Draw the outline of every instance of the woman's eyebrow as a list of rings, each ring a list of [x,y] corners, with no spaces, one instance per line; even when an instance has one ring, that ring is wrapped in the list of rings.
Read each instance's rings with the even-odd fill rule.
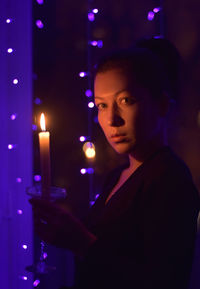
[[[129,90],[125,89],[121,89],[123,90],[120,90],[113,95],[116,97],[123,92],[127,92]],[[95,96],[95,99],[101,99],[102,100],[106,98],[106,95],[105,97]]]

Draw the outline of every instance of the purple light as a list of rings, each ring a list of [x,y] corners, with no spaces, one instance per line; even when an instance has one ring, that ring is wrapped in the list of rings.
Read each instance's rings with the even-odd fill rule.
[[[88,75],[87,74],[86,72],[80,72],[79,75],[82,79],[84,77]]]
[[[48,255],[45,251],[43,254],[43,259],[45,259],[49,256]]]
[[[37,182],[41,181],[41,176],[39,175],[35,175],[34,178],[35,181]]]
[[[97,123],[98,123],[98,117],[96,115],[94,118],[94,122]]]
[[[20,183],[22,182],[22,178],[18,178],[20,177],[16,178],[16,182],[19,183]]]
[[[151,10],[148,14],[147,18],[150,22],[151,21],[154,19],[154,12],[152,11]]]
[[[152,12],[157,13],[162,9],[160,7],[157,7],[152,10],[154,11]]]
[[[96,200],[99,196],[99,194],[96,194],[95,199]]]
[[[7,20],[6,18],[6,23],[8,24],[12,22],[12,19],[8,18]]]
[[[81,141],[79,142],[83,142],[87,139],[86,138],[85,136],[80,136],[79,140]]]
[[[13,49],[12,48],[8,48],[7,51],[10,55],[13,51]]]
[[[93,206],[95,202],[96,201],[90,201],[90,205]]]
[[[16,114],[12,114],[10,117],[11,120],[15,120],[17,116]]]
[[[42,29],[44,26],[43,22],[41,20],[37,20],[36,22],[36,26],[40,29]]]
[[[95,14],[97,14],[99,12],[97,8],[96,8],[91,11]]]
[[[14,80],[13,78],[13,83],[14,85],[18,84],[19,81],[16,77]]]
[[[26,281],[27,279],[28,281],[28,277],[26,276],[21,276],[21,279]]]
[[[36,0],[39,5],[45,4],[44,3],[44,1],[42,0]]]
[[[40,283],[40,280],[35,280],[33,283],[33,287],[37,287]]]
[[[159,39],[164,37],[162,35],[158,35],[153,37],[155,39]]]
[[[33,124],[32,126],[32,130],[35,131],[37,130],[37,125]]]
[[[95,20],[95,16],[94,13],[90,12],[88,14],[88,19],[91,23],[92,22]]]
[[[17,209],[17,214],[20,215],[24,214],[23,213],[23,212],[20,208],[18,211]]]
[[[97,48],[102,48],[103,46],[103,41],[102,40],[98,40],[97,46],[99,47]]]
[[[94,106],[94,102],[89,102],[88,105],[89,108],[93,108]]]
[[[88,97],[92,97],[93,95],[92,91],[89,89],[87,91],[86,89],[85,95]]]
[[[25,250],[27,250],[28,246],[24,244],[23,246],[22,244],[22,248]]]
[[[83,167],[80,171],[81,174],[86,174],[87,170],[84,168]]]
[[[8,149],[11,150],[15,147],[14,146],[13,144],[8,144]]]
[[[35,97],[34,102],[36,105],[40,105],[42,102],[40,98],[36,98]]]
[[[98,42],[96,41],[91,41],[90,44],[95,47],[96,46],[98,45]]]
[[[94,169],[92,168],[88,168],[87,171],[88,174],[93,174],[94,173]]]

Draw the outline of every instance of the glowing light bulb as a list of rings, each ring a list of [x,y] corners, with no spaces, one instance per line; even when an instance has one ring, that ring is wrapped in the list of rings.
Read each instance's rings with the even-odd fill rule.
[[[37,130],[37,125],[33,124],[32,126],[32,130],[35,131]]]
[[[20,209],[18,209],[17,212],[18,215],[22,215],[23,213],[24,212]]]
[[[16,182],[19,183],[23,182],[22,181],[22,178],[18,177],[17,179],[16,177]]]
[[[11,150],[15,147],[14,146],[13,144],[8,144],[8,149]]]
[[[83,167],[80,171],[81,174],[86,174],[87,170],[84,168]]]
[[[95,149],[95,147],[93,143],[91,142],[86,142],[85,144],[84,142],[83,149],[84,152],[86,157],[90,159],[94,158],[96,154]]]
[[[152,12],[157,13],[162,9],[160,7],[157,7],[152,10],[154,11]]]
[[[11,120],[15,120],[17,116],[16,114],[12,114],[10,117]]]
[[[27,250],[28,246],[24,244],[23,243],[22,248],[25,250]]]
[[[96,8],[91,11],[95,14],[97,14],[99,12],[97,8]]]
[[[86,138],[85,136],[80,136],[79,140],[81,141],[79,142],[83,142],[87,139]]]
[[[40,283],[40,280],[36,279],[33,283],[33,287],[37,287]]]
[[[88,75],[87,74],[86,72],[80,72],[79,75],[82,79],[84,77]]]
[[[94,106],[94,102],[89,102],[88,105],[89,108],[93,108]]]
[[[95,20],[95,16],[94,13],[90,12],[88,14],[88,19],[91,23],[92,22]]]
[[[12,19],[8,18],[7,20],[6,18],[6,23],[8,24],[12,22]]]
[[[93,95],[92,90],[88,89],[87,91],[86,89],[85,95],[88,97],[92,97]]]
[[[88,174],[93,174],[94,173],[94,169],[92,168],[88,168],[87,171]]]
[[[36,105],[40,105],[42,102],[40,98],[36,97],[34,100],[34,102]]]
[[[44,25],[42,21],[38,19],[37,21],[36,19],[36,26],[40,29],[41,29],[45,26]]]
[[[93,46],[97,46],[98,42],[94,40],[95,41],[92,41],[89,43]]]
[[[16,77],[14,80],[13,78],[13,83],[14,85],[18,84],[19,81]]]
[[[8,48],[7,51],[10,55],[13,51],[13,49],[12,48]]]
[[[154,19],[154,12],[152,11],[151,10],[148,14],[147,18],[150,22],[151,21]]]
[[[29,280],[28,279],[28,277],[26,276],[21,276],[21,279],[25,281]]]
[[[41,176],[39,175],[35,175],[34,177],[34,181],[39,182],[41,181]]]
[[[40,5],[44,4],[44,0],[36,0],[39,5]]]

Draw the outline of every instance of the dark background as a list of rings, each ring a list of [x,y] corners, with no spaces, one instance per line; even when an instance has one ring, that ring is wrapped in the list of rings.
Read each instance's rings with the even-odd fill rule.
[[[87,11],[91,8],[98,8],[99,12],[96,16],[96,20],[90,23],[91,34],[94,39],[103,39],[104,47],[90,49],[92,64],[93,66],[101,55],[115,48],[131,47],[138,38],[158,35],[160,31],[160,26],[163,20],[165,35],[178,48],[183,60],[181,95],[179,99],[176,113],[172,117],[169,132],[169,143],[190,168],[196,184],[200,190],[200,97],[200,20],[199,16],[200,4],[198,0],[164,1],[163,19],[158,13],[153,21],[147,21],[147,13],[158,5],[160,1],[146,0],[135,1],[131,0],[117,1],[110,0],[86,1],[49,0],[44,1],[44,5],[38,5],[36,1],[33,2],[33,22],[40,18],[44,24],[44,29],[38,29],[34,24],[33,31],[33,55],[34,77],[34,99],[39,98],[43,102],[39,105],[34,104],[34,123],[38,124],[40,112],[45,112],[47,116],[47,127],[51,133],[52,175],[52,183],[57,186],[65,187],[68,192],[68,197],[77,215],[83,215],[89,203],[89,175],[80,175],[80,168],[90,166],[96,170],[93,179],[93,190],[94,194],[99,191],[105,175],[108,171],[123,161],[107,144],[104,137],[97,124],[93,120],[96,114],[95,109],[92,116],[92,140],[95,144],[97,156],[91,164],[86,160],[82,150],[82,145],[79,141],[79,135],[88,135],[88,115],[87,98],[84,91],[88,88],[88,79],[82,79],[78,76],[79,72],[87,70],[88,66],[87,58],[88,48],[87,38],[88,28]],[[34,173],[39,174],[38,130],[34,134],[34,158],[35,164]]]

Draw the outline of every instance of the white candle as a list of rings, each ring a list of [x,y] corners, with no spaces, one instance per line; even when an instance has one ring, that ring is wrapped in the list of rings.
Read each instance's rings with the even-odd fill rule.
[[[39,133],[39,137],[40,157],[41,172],[42,192],[42,196],[43,198],[47,198],[49,197],[51,181],[51,178],[50,173],[51,175],[50,168],[50,134],[47,130],[46,132],[45,119],[43,112],[41,115],[40,122],[42,132]]]

